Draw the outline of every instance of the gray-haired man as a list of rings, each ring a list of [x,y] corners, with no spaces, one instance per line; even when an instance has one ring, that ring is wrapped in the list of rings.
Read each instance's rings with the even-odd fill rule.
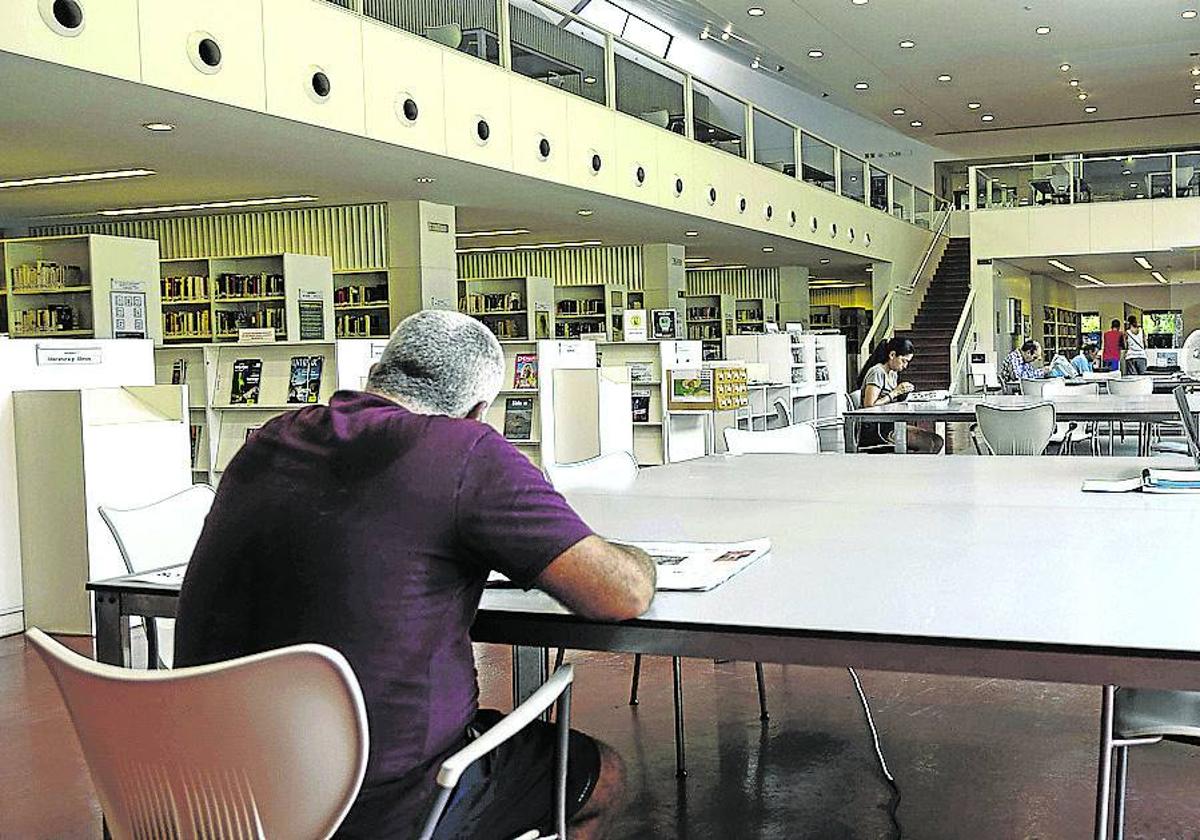
[[[371,742],[365,785],[337,836],[349,838],[409,838],[429,808],[435,772],[443,759],[500,716],[477,708],[478,694],[469,632],[489,570],[498,569],[522,585],[543,588],[578,613],[599,620],[623,620],[642,614],[654,596],[654,566],[643,553],[611,544],[593,534],[526,458],[480,419],[501,388],[505,361],[496,338],[478,322],[457,313],[429,310],[402,321],[368,379],[367,393],[338,391],[327,406],[311,406],[274,419],[249,439],[227,468],[182,586],[176,633],[176,662],[182,666],[217,661],[299,642],[322,642],[345,654],[359,679],[366,701]],[[462,781],[439,828],[439,837],[509,838],[551,821],[553,732],[536,726],[475,767]],[[570,746],[569,799],[575,838],[598,837],[620,793],[620,760],[610,749],[576,732]]]

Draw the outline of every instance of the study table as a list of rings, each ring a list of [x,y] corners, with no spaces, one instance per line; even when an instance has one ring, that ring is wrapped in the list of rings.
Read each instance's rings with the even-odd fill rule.
[[[1057,420],[1061,422],[1131,422],[1146,427],[1155,423],[1179,421],[1179,409],[1172,394],[1135,395],[1075,395],[1067,393],[1046,397],[1011,395],[954,395],[946,400],[916,402],[904,401],[846,411],[844,415],[846,452],[857,452],[857,427],[862,422],[895,423],[895,446],[898,452],[906,452],[906,424],[914,421],[955,422],[971,423],[975,421],[975,407],[982,402],[991,405],[1012,408],[1036,405],[1050,402],[1054,404]],[[1149,454],[1149,435],[1144,433],[1140,436],[1141,456]],[[1200,410],[1200,395],[1190,395],[1193,411]]]
[[[1194,620],[1194,593],[1200,590],[1200,565],[1193,561],[1200,500],[1186,495],[1081,494],[1084,478],[1122,478],[1140,473],[1142,459],[895,456],[834,456],[717,456],[642,471],[631,488],[616,494],[573,492],[567,498],[598,532],[617,539],[728,541],[769,536],[773,552],[712,592],[659,594],[644,617],[617,625],[573,616],[542,592],[487,590],[472,632],[477,640],[518,646],[514,671],[522,697],[546,671],[545,647],[584,649],[1087,684],[1101,686],[1105,721],[1110,721],[1114,685],[1200,690],[1200,626]],[[97,656],[102,661],[128,665],[128,614],[172,615],[179,584],[127,583],[117,580],[88,584],[96,595]],[[1141,556],[1132,589],[1127,546],[1143,542],[1154,533],[1155,552]],[[1108,752],[1103,750],[1097,785],[1107,809]],[[1108,818],[1097,806],[1097,838]]]

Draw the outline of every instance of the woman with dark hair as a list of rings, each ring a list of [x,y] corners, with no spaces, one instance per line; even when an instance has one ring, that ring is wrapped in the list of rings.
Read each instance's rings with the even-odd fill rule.
[[[862,407],[867,408],[902,400],[914,390],[912,383],[899,383],[899,373],[906,369],[916,351],[912,342],[905,337],[894,337],[880,343],[864,365],[859,380]],[[860,427],[858,444],[861,451],[887,451],[886,447],[894,445],[893,424],[862,423]],[[906,447],[909,452],[928,454],[940,452],[944,444],[940,435],[918,428],[908,428],[906,432]]]

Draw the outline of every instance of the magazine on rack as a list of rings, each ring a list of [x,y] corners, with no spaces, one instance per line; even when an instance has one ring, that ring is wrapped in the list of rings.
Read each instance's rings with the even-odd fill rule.
[[[708,591],[714,589],[770,552],[771,546],[769,539],[763,538],[735,543],[654,542],[630,542],[626,544],[641,548],[654,559],[657,569],[657,591]],[[488,580],[488,587],[514,586],[512,582],[500,572],[493,571]]]

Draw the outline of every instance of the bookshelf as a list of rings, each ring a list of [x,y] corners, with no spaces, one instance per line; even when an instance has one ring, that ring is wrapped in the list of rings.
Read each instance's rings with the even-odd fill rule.
[[[1044,353],[1047,360],[1051,359],[1055,353],[1061,353],[1069,358],[1075,355],[1080,346],[1081,313],[1063,308],[1048,306],[1043,306],[1042,340]]]
[[[488,407],[484,420],[503,435],[536,465],[542,466],[542,428],[540,406],[540,387],[541,375],[538,355],[538,342],[504,341],[501,346],[505,357],[505,373],[500,393],[494,403]],[[510,411],[514,418],[509,420]]]
[[[163,344],[205,342],[214,343],[238,341],[240,328],[273,329],[276,339],[281,341],[332,340],[334,331],[332,270],[329,257],[285,254],[244,257],[213,257],[161,260],[159,267]]]
[[[390,299],[388,272],[382,269],[333,271],[333,299],[335,315],[336,338],[387,338],[391,331]]]
[[[776,305],[774,299],[768,298],[750,298],[735,300],[735,322],[736,334],[741,335],[766,333],[766,323],[776,323]]]
[[[186,387],[192,478],[194,483],[209,483],[211,473],[211,444],[208,419],[209,402],[207,368],[210,345],[194,344],[186,345],[164,346],[156,349],[154,355],[154,381],[159,384],[181,385]]]
[[[732,295],[699,295],[684,297],[686,333],[688,340],[698,340],[702,342],[702,350],[704,361],[724,358],[724,337],[734,333],[735,313],[735,302]]]
[[[457,284],[459,311],[478,319],[491,329],[501,341],[533,341],[552,338],[555,333],[554,293],[552,283],[548,278],[534,277],[517,278],[459,279]]]
[[[14,338],[149,338],[161,344],[160,296],[156,276],[158,245],[157,241],[100,235],[8,239],[0,243],[0,328]]]
[[[554,337],[562,339],[571,339],[590,334],[599,334],[604,341],[620,340],[621,334],[621,315],[625,308],[625,291],[620,287],[609,284],[591,284],[575,286],[554,286],[555,312]]]

